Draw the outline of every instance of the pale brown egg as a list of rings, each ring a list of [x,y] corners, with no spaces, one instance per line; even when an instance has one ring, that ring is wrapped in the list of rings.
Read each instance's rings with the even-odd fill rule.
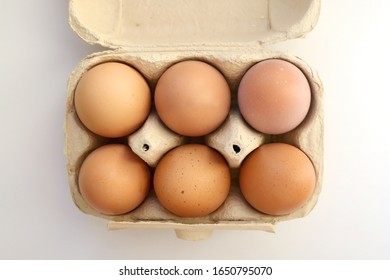
[[[245,74],[240,82],[238,90],[238,101],[239,109],[243,116],[250,126],[261,132],[268,134],[281,134],[292,130],[298,126],[304,119],[309,111],[311,100],[311,91],[310,86],[304,74],[298,67],[291,63],[280,59],[269,59],[258,63],[251,67]]]
[[[83,74],[76,87],[74,99],[76,111],[78,116],[81,121],[88,129],[97,134],[105,137],[114,138],[125,136],[133,132],[140,127],[147,117],[150,111],[151,105],[151,95],[149,87],[142,75],[135,69],[125,64],[116,62],[107,62],[95,66]]]
[[[154,98],[157,112],[164,124],[176,133],[186,136],[203,136],[213,131],[220,126],[227,116],[230,109],[231,99],[230,89],[223,75],[214,67],[204,62],[198,61],[190,60],[177,63],[167,69],[162,75],[158,81],[156,86]]]
[[[308,156],[299,149],[291,145],[282,143],[264,144],[247,156],[240,167],[239,178],[239,182],[241,191],[248,203],[261,212],[272,215],[283,215],[291,213],[303,206],[311,197],[314,191],[315,187],[316,178],[314,166]]]
[[[207,215],[218,209],[223,203],[227,197],[229,192],[231,180],[229,168],[225,160],[217,151],[204,145],[198,144],[187,144],[178,147],[170,151],[161,159],[156,168],[154,176],[154,187],[156,195],[161,204],[169,211],[179,216],[186,217],[198,217]]]
[[[99,212],[110,215],[117,215],[126,213],[132,211],[142,203],[148,194],[150,185],[150,173],[149,168],[146,163],[139,158],[128,146],[120,144],[110,144],[99,147],[89,154],[83,162],[80,169],[78,180],[80,193],[86,202],[93,208]]]

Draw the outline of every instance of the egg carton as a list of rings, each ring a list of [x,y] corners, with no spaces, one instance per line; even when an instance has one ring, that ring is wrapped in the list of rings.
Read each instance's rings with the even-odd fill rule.
[[[215,229],[253,229],[275,233],[275,225],[280,222],[304,217],[314,208],[320,194],[323,170],[323,89],[318,73],[303,60],[290,54],[274,51],[263,51],[262,44],[274,42],[302,36],[311,30],[317,21],[320,9],[320,1],[252,0],[239,1],[229,0],[206,1],[186,1],[186,6],[180,1],[164,0],[146,4],[142,0],[135,1],[92,1],[70,0],[69,5],[69,17],[71,26],[79,36],[89,43],[102,45],[112,49],[91,54],[80,62],[71,75],[68,82],[66,110],[64,126],[65,134],[65,151],[69,184],[75,205],[84,213],[106,219],[109,229],[121,229],[134,227],[174,229],[178,238],[189,240],[207,239]],[[201,60],[214,66],[225,76],[232,94],[232,108],[224,123],[215,131],[203,137],[191,138],[174,133],[161,122],[154,108],[141,128],[130,135],[115,139],[104,138],[88,131],[78,118],[74,104],[74,93],[78,82],[84,73],[96,65],[105,62],[122,62],[135,68],[144,76],[153,92],[159,78],[165,70],[175,63],[185,60]],[[232,173],[232,183],[228,197],[220,208],[205,217],[183,218],[168,212],[158,201],[153,190],[139,207],[129,213],[115,216],[101,214],[89,206],[81,196],[78,186],[78,172],[83,161],[89,153],[98,147],[112,142],[126,144],[153,169],[164,154],[173,148],[189,142],[203,143],[219,151],[227,161]],[[273,142],[288,143],[301,149],[312,161],[316,176],[316,185],[313,195],[303,207],[287,215],[275,216],[264,214],[251,207],[240,192],[237,176],[240,165],[248,154],[263,144]],[[240,80],[246,71],[256,63],[271,58],[283,59],[292,63],[302,70],[308,80],[311,90],[311,105],[307,116],[299,126],[290,132],[278,135],[267,135],[254,130],[243,119],[237,106],[237,91]]]

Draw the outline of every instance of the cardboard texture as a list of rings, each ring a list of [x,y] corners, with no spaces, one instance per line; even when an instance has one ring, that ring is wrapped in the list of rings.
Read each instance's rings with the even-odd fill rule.
[[[81,61],[69,77],[65,121],[65,149],[70,190],[75,204],[82,212],[109,220],[108,229],[119,229],[131,227],[174,228],[178,239],[195,240],[208,238],[214,229],[257,229],[274,233],[276,223],[306,216],[314,208],[321,190],[323,167],[323,87],[318,74],[302,59],[285,53],[265,51],[261,49],[262,44],[303,36],[313,28],[319,16],[320,0],[286,0],[204,1],[167,1],[111,1],[91,1],[71,0],[69,4],[69,18],[71,26],[79,36],[89,43],[102,45],[112,49],[92,54]],[[152,189],[143,204],[133,211],[125,215],[111,216],[100,214],[86,204],[79,192],[77,182],[79,167],[88,153],[111,140],[91,134],[80,122],[74,109],[74,91],[81,76],[92,67],[100,63],[111,61],[120,61],[137,69],[147,80],[152,92],[159,77],[171,64],[188,59],[197,59],[211,64],[221,71],[227,80],[232,92],[232,111],[220,128],[200,140],[206,144],[218,150],[227,160],[232,172],[232,185],[228,198],[218,210],[205,217],[193,218],[182,218],[170,213],[161,206]],[[262,143],[281,142],[292,144],[306,153],[313,163],[316,174],[316,186],[314,194],[305,206],[288,215],[280,216],[265,215],[255,210],[244,200],[237,183],[237,171],[243,159]],[[245,72],[256,63],[269,58],[280,58],[291,62],[300,68],[308,79],[312,94],[311,108],[304,121],[293,131],[280,135],[265,135],[250,128],[242,118],[237,108],[236,97],[238,85]],[[189,137],[180,136],[167,129],[153,110],[144,125],[134,133],[121,139],[150,166],[154,167],[165,153],[174,147],[190,141]]]

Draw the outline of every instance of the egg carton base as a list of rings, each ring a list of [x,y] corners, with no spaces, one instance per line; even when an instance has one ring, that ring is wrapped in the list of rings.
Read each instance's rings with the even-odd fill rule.
[[[136,221],[137,225],[144,225],[137,221],[143,221],[147,224],[154,223],[159,227],[170,221],[181,224],[189,220],[179,218],[168,212],[159,204],[152,192],[140,207],[131,213],[121,216],[112,217],[99,213],[90,207],[82,198],[78,188],[78,171],[83,160],[92,150],[113,140],[104,139],[93,134],[82,125],[77,116],[74,106],[74,92],[78,81],[83,74],[96,64],[112,61],[117,61],[125,63],[138,69],[148,81],[152,90],[163,71],[176,62],[187,59],[197,59],[208,62],[220,69],[225,76],[230,86],[232,93],[232,100],[236,99],[236,92],[241,77],[250,66],[259,61],[274,58],[284,59],[293,63],[301,69],[308,79],[312,92],[312,102],[310,110],[305,120],[299,127],[288,133],[280,135],[263,135],[253,131],[242,119],[234,102],[232,109],[225,123],[215,132],[205,137],[204,143],[220,151],[228,161],[232,171],[236,172],[245,155],[263,143],[276,142],[282,142],[294,145],[304,151],[310,158],[315,168],[317,178],[314,195],[304,207],[291,214],[280,217],[267,216],[254,210],[244,201],[237,185],[233,186],[226,202],[219,210],[208,217],[201,217],[197,219],[190,219],[193,224],[205,224],[213,228],[218,222],[229,221],[239,224],[239,228],[243,228],[241,222],[262,224],[282,221],[304,217],[311,211],[316,203],[321,190],[323,158],[323,111],[322,84],[316,72],[305,62],[299,58],[291,55],[277,52],[267,52],[258,50],[253,52],[238,50],[234,52],[180,52],[132,53],[121,50],[114,50],[91,55],[82,61],[69,78],[66,116],[65,121],[65,135],[67,164],[69,183],[73,199],[78,208],[84,213],[103,218],[111,222],[122,222],[132,224]],[[120,139],[125,144],[129,144],[146,161],[152,166],[156,165],[160,157],[168,150],[185,142],[182,137],[171,133],[158,119],[156,115],[150,114],[150,120],[145,122],[145,127],[140,129],[138,134]],[[237,155],[234,145],[241,149]],[[162,142],[168,146],[161,147]]]

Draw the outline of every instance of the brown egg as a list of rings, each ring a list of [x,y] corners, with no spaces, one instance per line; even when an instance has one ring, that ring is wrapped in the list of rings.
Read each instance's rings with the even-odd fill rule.
[[[311,90],[308,82],[302,71],[292,63],[278,59],[270,59],[258,63],[251,67],[244,75],[240,83],[238,91],[238,103],[240,111],[248,124],[258,131],[269,134],[281,134],[290,131],[299,125],[304,119],[308,112],[311,101]]]
[[[77,114],[82,123],[91,131],[101,136],[113,138],[125,136],[133,132],[140,127],[147,117],[150,111],[151,105],[151,95],[149,87],[142,75],[138,71],[131,67],[122,63],[112,62],[108,62],[96,66],[84,73],[79,81],[75,91],[75,106]]]
[[[110,144],[99,147],[89,154],[82,164],[80,170],[78,180],[80,193],[87,203],[92,207],[103,214],[114,215],[124,214],[133,210],[141,204],[147,196],[150,185],[150,172],[147,164],[138,157],[128,146],[120,144]]]
[[[216,151],[204,145],[198,144],[187,144],[178,147],[170,151],[161,159],[156,168],[154,176],[154,188],[158,199],[165,208],[176,215],[184,217],[196,217],[208,215],[218,209],[226,199],[229,192],[231,179],[229,168],[224,158]]]
[[[240,167],[239,180],[240,187],[243,194],[248,203],[261,212],[272,215],[283,215],[291,213],[304,205],[312,195],[315,187],[316,176],[314,168],[309,158],[300,150],[292,145],[281,143],[264,144],[247,156]]]
[[[202,136],[211,132],[220,126],[227,116],[230,109],[231,100],[230,89],[223,75],[214,67],[204,62],[190,60],[177,63],[166,70],[157,82],[154,98],[157,112],[164,124],[176,133],[187,136]]]

